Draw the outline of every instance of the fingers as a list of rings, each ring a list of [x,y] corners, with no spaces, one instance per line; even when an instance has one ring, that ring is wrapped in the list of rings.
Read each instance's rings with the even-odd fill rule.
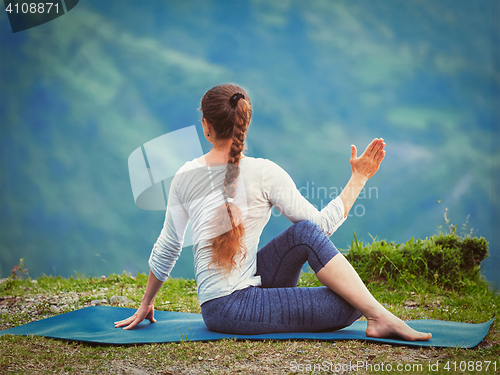
[[[362,155],[368,157],[369,157],[374,160],[377,160],[379,155],[385,146],[385,144],[382,138],[379,139],[375,138],[370,144],[365,151],[366,152]]]
[[[367,156],[371,155],[374,150],[378,144],[379,140],[380,139],[375,138],[367,147],[365,150],[364,154]]]
[[[115,327],[115,328],[124,327],[123,329],[127,330],[132,328],[142,322],[145,318],[149,320],[151,323],[155,323],[157,321],[154,317],[154,310],[152,307],[146,315],[145,315],[143,310],[139,310],[132,316],[128,318],[114,323]]]
[[[383,150],[377,154],[377,158],[376,160],[377,164],[380,164],[384,158],[385,156],[385,152],[386,154],[385,150]]]
[[[146,318],[147,319],[152,323],[155,323],[156,321],[156,319],[154,317],[154,308],[152,308],[147,315]]]
[[[122,327],[130,324],[135,319],[135,315],[121,321],[115,322],[115,328]]]
[[[370,157],[374,159],[376,159],[376,158],[378,154],[385,146],[385,144],[383,138],[377,139],[379,138],[375,138],[367,147],[362,155],[362,157]]]
[[[351,159],[355,159],[357,156],[357,150],[355,145],[351,145]]]
[[[132,323],[122,329],[127,330],[128,330],[134,327],[139,323],[141,322],[141,320],[137,318],[132,322]]]
[[[142,319],[138,317],[135,317],[135,318],[132,323],[131,323],[127,326],[122,329],[128,330],[136,326],[137,324],[141,323]],[[154,323],[157,321],[152,314],[146,318],[152,323]]]
[[[385,143],[384,143],[382,138],[378,140],[375,147],[372,152],[373,159],[377,162],[379,162],[379,159],[382,160],[384,155],[385,155],[385,151],[383,151],[384,147],[385,147]],[[382,159],[380,159],[380,158],[382,154]]]
[[[134,327],[135,326],[142,321],[139,319],[134,313],[134,315],[126,319],[121,321],[115,322],[115,328],[124,327],[123,329],[127,330]]]
[[[115,322],[115,328],[124,327],[124,329],[128,329],[131,328],[139,323],[141,321],[137,318],[137,314],[134,314],[134,315],[128,318],[121,321]]]

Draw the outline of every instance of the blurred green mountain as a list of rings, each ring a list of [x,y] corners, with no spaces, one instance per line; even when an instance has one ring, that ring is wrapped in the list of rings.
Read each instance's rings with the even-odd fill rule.
[[[291,174],[303,194],[320,208],[339,193],[349,177],[350,144],[356,144],[360,153],[375,136],[385,138],[387,154],[382,166],[354,207],[353,215],[331,238],[340,249],[350,244],[353,232],[368,241],[369,234],[398,243],[410,237],[424,238],[437,232],[446,208],[451,222],[489,240],[491,256],[484,264],[489,279],[500,281],[491,269],[498,268],[500,254],[498,188],[495,179],[499,172],[498,127],[498,99],[499,71],[495,63],[499,44],[494,1],[397,1],[283,1],[277,2],[183,1],[104,2],[84,1],[62,18],[13,35],[5,14],[0,17],[0,277],[6,277],[22,256],[32,277],[47,274],[67,276],[76,272],[90,276],[128,271],[147,272],[149,254],[163,224],[164,211],[142,211],[134,204],[127,167],[128,155],[142,144],[168,132],[195,124],[201,134],[199,102],[204,92],[219,83],[234,82],[248,89],[255,111],[248,137],[247,155],[274,160]],[[274,214],[261,239],[262,245],[290,224],[286,219]],[[191,248],[186,248],[172,276],[193,277]],[[201,140],[205,152],[209,150],[207,141]]]

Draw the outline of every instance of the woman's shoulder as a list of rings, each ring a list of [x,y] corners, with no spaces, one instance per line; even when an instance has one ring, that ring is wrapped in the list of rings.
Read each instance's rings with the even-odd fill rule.
[[[265,184],[270,184],[272,185],[281,183],[290,179],[292,179],[287,172],[275,162],[268,159],[262,158],[245,157],[241,159],[240,164],[241,170],[244,175],[256,177],[257,176],[261,176],[262,180]]]
[[[173,185],[180,185],[191,182],[195,178],[199,178],[203,175],[206,175],[206,166],[201,165],[196,159],[192,159],[194,160],[187,161],[181,166],[177,170],[174,175],[172,181]]]
[[[199,159],[192,159],[194,160],[187,161],[177,170],[176,174],[181,174],[179,173],[185,172],[196,169],[202,168],[206,168],[206,165],[201,164],[198,160]]]
[[[259,158],[244,156],[240,161],[240,165],[243,167],[250,166],[248,167],[261,168],[272,169],[279,168],[281,169],[278,164],[268,159],[263,158]]]
[[[269,172],[284,171],[278,164],[271,160],[264,158],[245,156],[241,158],[239,165],[242,170],[251,170],[255,169],[259,170],[263,172]],[[201,169],[205,170],[208,167],[200,162],[199,159],[192,159],[194,160],[187,161],[177,170],[176,174],[181,174],[188,171]]]

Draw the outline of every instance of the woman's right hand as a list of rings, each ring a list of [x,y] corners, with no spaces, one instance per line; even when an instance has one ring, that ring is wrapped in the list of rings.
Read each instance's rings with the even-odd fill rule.
[[[356,146],[352,145],[351,148],[351,157],[350,162],[353,175],[360,177],[366,181],[374,175],[378,170],[381,163],[385,156],[385,152],[384,150],[385,144],[382,138],[379,139],[375,138],[368,146],[362,155],[357,158],[357,151]]]
[[[141,305],[134,315],[126,319],[114,323],[116,328],[120,327],[124,327],[123,329],[127,330],[132,328],[141,322],[145,319],[148,319],[151,323],[155,323],[157,321],[154,317],[154,305],[152,304],[149,305],[141,302]]]

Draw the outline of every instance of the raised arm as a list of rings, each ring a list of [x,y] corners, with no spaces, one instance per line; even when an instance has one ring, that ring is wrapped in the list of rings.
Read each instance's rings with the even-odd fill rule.
[[[351,146],[351,162],[352,176],[340,195],[331,201],[320,211],[302,196],[290,176],[280,167],[272,162],[264,169],[263,182],[265,195],[270,203],[278,209],[278,211],[294,223],[303,220],[309,220],[316,224],[327,236],[331,236],[347,217],[348,213],[366,182],[370,178],[376,173],[385,154],[383,139],[374,139],[361,156],[357,158],[357,151],[355,145]]]
[[[357,157],[357,151],[356,146],[351,145],[351,157],[350,161],[352,172],[351,178],[350,179],[340,195],[340,197],[344,205],[344,217],[347,217],[348,213],[368,179],[372,177],[378,170],[381,163],[384,158],[385,154],[384,148],[385,144],[382,138],[378,139],[376,137],[368,146],[364,152],[360,157]]]
[[[292,179],[283,169],[273,162],[269,162],[267,167],[263,169],[263,187],[264,195],[268,202],[293,223],[305,220],[308,220],[316,224],[325,235],[331,236],[345,220],[343,203],[339,196],[332,200],[320,210],[313,205],[300,193]]]

